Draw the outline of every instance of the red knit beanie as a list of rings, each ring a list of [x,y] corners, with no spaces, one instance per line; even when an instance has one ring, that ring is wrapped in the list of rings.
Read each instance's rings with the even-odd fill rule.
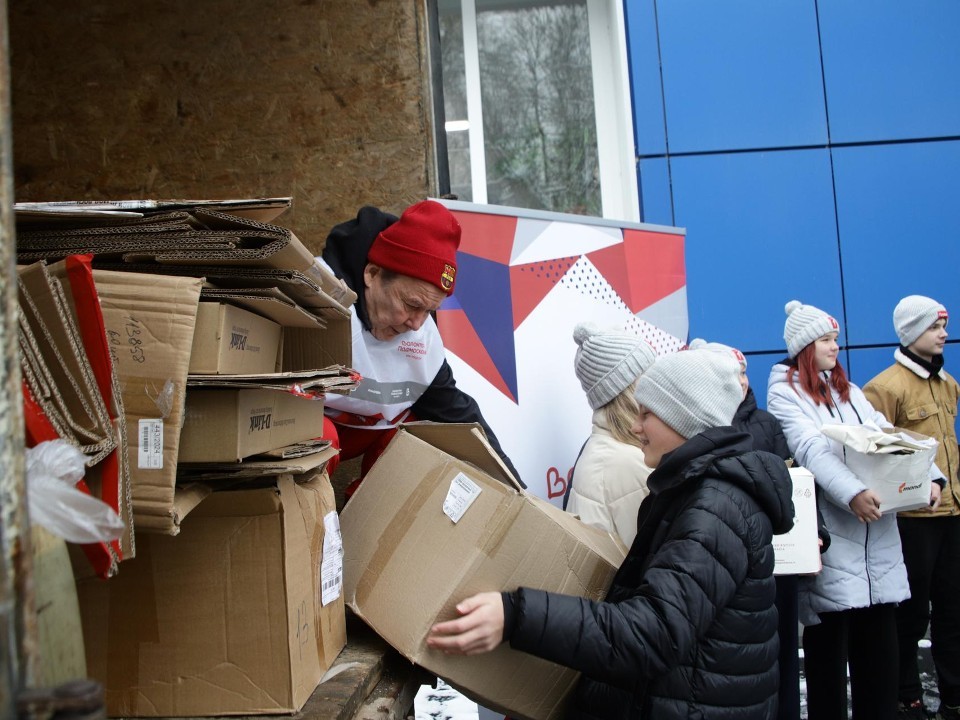
[[[461,238],[461,228],[458,222],[446,207],[436,201],[424,200],[407,208],[397,222],[387,228],[376,237],[368,253],[368,261],[391,271],[423,280],[436,286],[448,295],[453,292],[456,274],[456,254]]]

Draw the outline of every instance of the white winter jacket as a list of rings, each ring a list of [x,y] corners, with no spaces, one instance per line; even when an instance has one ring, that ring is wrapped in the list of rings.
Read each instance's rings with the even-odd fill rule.
[[[872,523],[861,523],[849,507],[850,501],[867,487],[844,463],[843,444],[826,437],[819,429],[824,423],[871,424],[883,428],[892,427],[882,414],[873,408],[857,386],[850,384],[850,402],[843,403],[830,385],[833,405],[816,405],[800,386],[798,377],[794,375],[794,388],[787,381],[787,364],[777,364],[772,368],[768,383],[767,409],[780,421],[790,450],[798,464],[814,473],[824,522],[832,538],[830,547],[822,554],[823,569],[818,575],[800,580],[800,621],[807,625],[819,623],[818,612],[839,611],[884,603],[898,603],[910,596],[895,513],[888,513]],[[829,371],[822,374],[828,380]]]
[[[579,516],[584,523],[618,535],[629,549],[637,532],[637,516],[640,503],[648,494],[647,477],[653,471],[644,464],[643,452],[639,447],[618,441],[605,426],[602,411],[595,411],[592,431],[576,464],[571,492],[566,511]]]

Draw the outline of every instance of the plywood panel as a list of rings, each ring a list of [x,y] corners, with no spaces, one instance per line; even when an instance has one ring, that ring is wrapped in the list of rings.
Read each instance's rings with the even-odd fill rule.
[[[360,205],[374,204],[396,211],[432,192],[430,109],[425,101],[427,80],[418,24],[419,4],[408,0],[261,0],[257,2],[167,0],[76,2],[72,0],[49,0],[43,3],[14,3],[9,7],[16,200],[132,198],[294,196],[294,207],[277,221],[294,230],[308,246],[318,252],[331,225],[353,216]]]

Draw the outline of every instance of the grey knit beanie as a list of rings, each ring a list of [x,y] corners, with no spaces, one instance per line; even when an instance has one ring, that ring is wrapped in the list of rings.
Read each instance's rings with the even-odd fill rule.
[[[701,349],[691,349],[660,357],[643,375],[638,382],[635,395],[637,401],[682,436],[687,439],[710,428],[730,425],[744,395],[738,380],[739,366],[732,356]]]
[[[740,365],[742,370],[746,370],[747,366],[747,361],[744,355],[736,348],[716,342],[708,342],[703,339],[697,338],[690,341],[688,347],[690,350],[699,349],[727,354],[735,359]]]
[[[897,305],[893,314],[893,323],[901,344],[906,347],[912,344],[932,325],[939,319],[948,319],[948,314],[946,308],[935,300],[928,297],[917,295],[911,295],[902,299]]]
[[[574,330],[573,337],[578,346],[574,364],[576,374],[586,395],[590,407],[595,410],[601,408],[634,383],[639,376],[655,361],[656,355],[652,347],[639,336],[626,332],[614,330],[604,330],[592,323],[579,323]]]
[[[834,318],[823,311],[811,305],[805,305],[796,300],[792,300],[785,305],[785,310],[787,317],[784,330],[784,338],[790,358],[795,358],[802,349],[819,338],[831,332],[839,332],[840,328],[838,323]]]

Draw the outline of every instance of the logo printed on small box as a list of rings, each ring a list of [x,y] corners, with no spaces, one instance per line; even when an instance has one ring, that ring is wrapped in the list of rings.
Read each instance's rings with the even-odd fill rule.
[[[264,414],[254,415],[250,417],[250,424],[248,432],[255,432],[270,429],[272,414],[268,413]]]
[[[241,351],[245,349],[247,341],[247,335],[240,333],[232,332],[230,342],[229,349],[234,350],[239,350]]]

